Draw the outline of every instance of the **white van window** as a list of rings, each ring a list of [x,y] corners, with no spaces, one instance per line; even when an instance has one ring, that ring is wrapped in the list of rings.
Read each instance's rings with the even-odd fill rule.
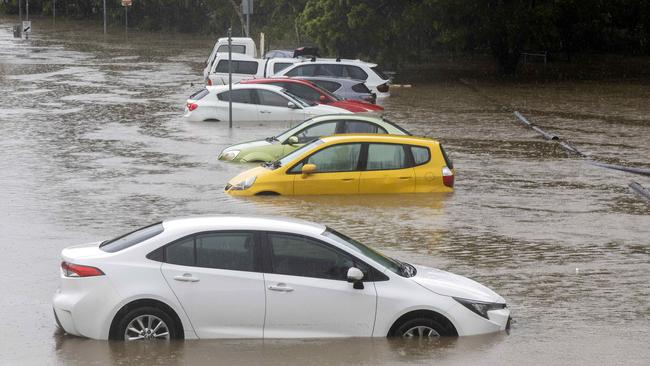
[[[241,74],[254,75],[257,73],[258,65],[257,61],[238,61],[234,60],[232,63],[232,73],[237,74]],[[215,72],[220,73],[228,73],[228,60],[220,60],[216,68]]]
[[[232,45],[232,53],[236,53],[245,54],[246,52],[246,46],[244,45]],[[227,53],[228,51],[228,45],[222,45],[218,47],[217,52],[220,53]]]

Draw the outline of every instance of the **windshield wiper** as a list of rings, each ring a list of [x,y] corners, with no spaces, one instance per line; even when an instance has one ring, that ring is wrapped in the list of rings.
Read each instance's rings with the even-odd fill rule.
[[[261,165],[266,168],[269,168],[276,169],[281,166],[281,162],[278,160],[275,161],[265,162],[264,161]]]
[[[272,136],[270,137],[265,138],[265,139],[267,142],[280,141],[276,138],[278,137]]]

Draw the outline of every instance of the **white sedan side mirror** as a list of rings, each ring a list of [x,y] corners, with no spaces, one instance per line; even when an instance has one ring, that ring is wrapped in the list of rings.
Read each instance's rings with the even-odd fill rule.
[[[363,289],[364,287],[362,280],[364,276],[363,272],[359,269],[355,267],[352,267],[348,269],[347,276],[347,281],[353,283],[353,288],[358,289]]]

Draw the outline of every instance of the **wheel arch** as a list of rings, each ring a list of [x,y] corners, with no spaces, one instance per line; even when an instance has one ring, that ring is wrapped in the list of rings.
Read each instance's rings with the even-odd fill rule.
[[[261,191],[255,194],[255,196],[279,196],[280,194],[280,193],[273,191],[267,190],[263,190],[265,191]]]
[[[428,309],[419,309],[415,310],[412,310],[405,313],[398,317],[392,324],[388,332],[387,336],[389,337],[393,336],[395,332],[400,325],[412,319],[419,318],[427,318],[435,320],[446,328],[450,336],[458,336],[458,332],[457,328],[450,319],[446,316],[436,311]]]
[[[171,306],[160,300],[149,298],[139,298],[131,301],[125,304],[116,312],[111,321],[108,339],[118,339],[118,326],[121,319],[124,316],[130,311],[137,308],[146,306],[158,308],[166,313],[174,320],[177,333],[183,339],[185,335],[183,323],[176,311]]]

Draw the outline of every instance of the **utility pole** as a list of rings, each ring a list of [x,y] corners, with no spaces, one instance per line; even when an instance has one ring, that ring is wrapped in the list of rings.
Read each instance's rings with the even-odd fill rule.
[[[52,9],[53,13],[53,24],[55,24],[56,20],[56,0],[53,0],[53,5]]]
[[[104,34],[107,34],[107,23],[106,6],[106,0],[103,0],[103,30]]]
[[[18,0],[19,10],[19,16],[21,23],[23,19],[22,12],[22,0]]]
[[[232,52],[231,48],[232,44],[232,27],[229,27],[227,32],[228,38],[228,73],[229,91],[228,95],[229,111],[229,128],[232,128]]]
[[[241,9],[243,14],[246,15],[246,21],[245,32],[247,37],[250,37],[250,15],[253,14],[253,0],[242,0]]]

